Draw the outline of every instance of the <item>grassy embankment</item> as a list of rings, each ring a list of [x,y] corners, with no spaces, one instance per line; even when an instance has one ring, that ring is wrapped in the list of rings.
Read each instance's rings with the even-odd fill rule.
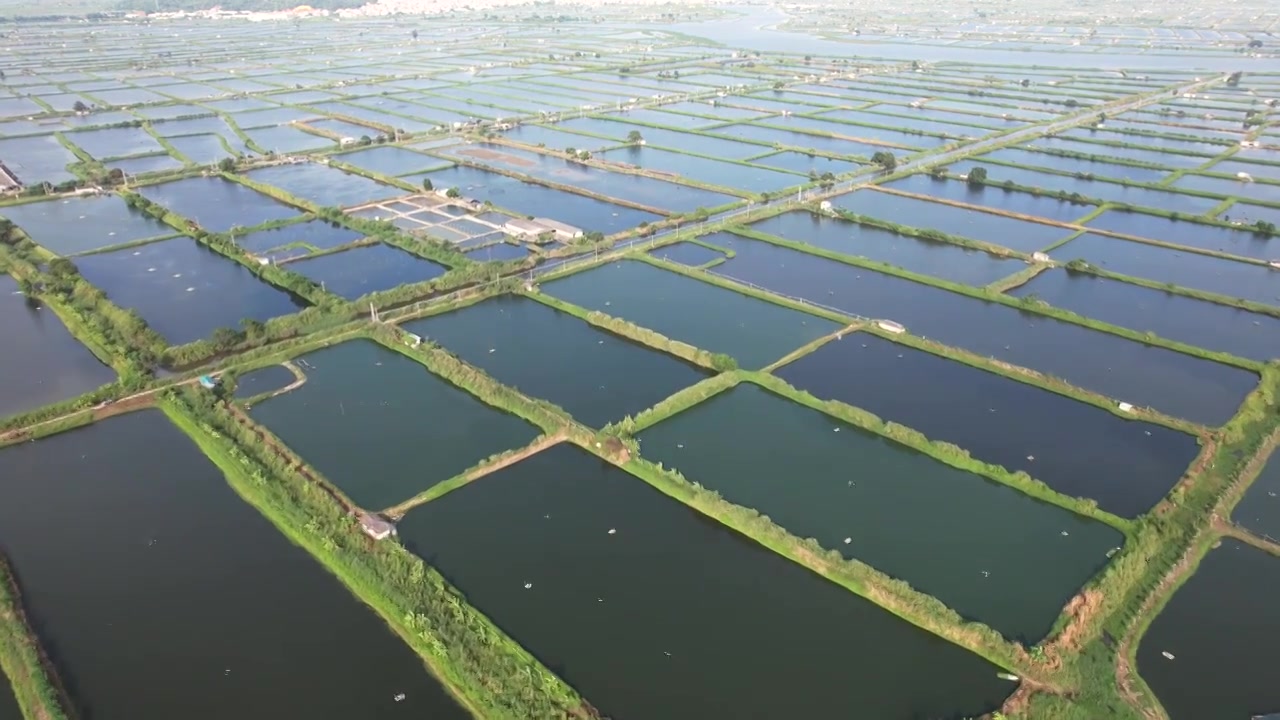
[[[1214,517],[1226,516],[1253,479],[1280,423],[1276,402],[1280,392],[1280,362],[1267,365],[1260,386],[1247,398],[1239,413],[1216,434],[1169,496],[1135,524],[1130,543],[1081,592],[1069,608],[1070,618],[1052,640],[1044,645],[1044,663],[1058,665],[1075,680],[1076,692],[1069,703],[1057,698],[1034,696],[1028,709],[1016,717],[1038,720],[1091,720],[1098,717],[1135,718],[1165,717],[1157,699],[1134,670],[1137,640],[1215,540]]]
[[[7,676],[20,709],[28,720],[67,720],[72,717],[70,702],[53,668],[41,648],[37,636],[27,621],[17,581],[5,556],[0,553],[0,672],[0,683],[4,683]]]

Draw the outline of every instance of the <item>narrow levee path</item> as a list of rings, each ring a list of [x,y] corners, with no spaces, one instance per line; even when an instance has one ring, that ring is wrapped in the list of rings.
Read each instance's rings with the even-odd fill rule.
[[[495,461],[475,467],[454,478],[441,483],[433,488],[406,501],[382,511],[380,514],[394,521],[400,520],[411,510],[439,496],[517,463],[568,439],[567,433],[562,430],[550,435],[545,436],[514,452],[503,456]]]

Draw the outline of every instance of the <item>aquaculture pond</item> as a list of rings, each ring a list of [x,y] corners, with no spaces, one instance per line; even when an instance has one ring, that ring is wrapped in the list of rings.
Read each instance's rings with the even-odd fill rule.
[[[743,367],[759,368],[773,362],[806,343],[841,329],[837,323],[716,286],[638,261],[624,261],[579,273],[543,286],[546,293],[575,304],[628,320],[672,338],[712,352],[729,354]]]
[[[1051,197],[1001,189],[970,186],[967,182],[956,179],[935,178],[926,174],[916,174],[884,184],[884,188],[926,195],[947,200],[1039,217],[1055,221],[1071,223],[1096,209],[1093,205],[1077,204]]]
[[[710,133],[766,143],[760,150],[765,151],[776,144],[846,156],[857,155],[871,156],[878,147],[833,137],[749,124],[737,124],[710,129]]]
[[[1033,252],[1060,240],[1073,232],[1069,228],[1032,222],[990,213],[878,191],[864,190],[840,196],[833,200],[835,205],[851,212],[899,224],[941,231],[950,234],[1003,246],[1023,252]]]
[[[807,183],[809,179],[805,176],[762,167],[711,159],[657,148],[631,146],[601,153],[598,157],[610,161],[627,163],[647,170],[674,174],[691,181],[756,193],[767,191],[775,191]]]
[[[328,290],[351,301],[369,293],[390,289],[403,284],[416,283],[436,278],[448,270],[443,266],[397,248],[379,243],[307,259],[297,260],[286,265],[287,269],[300,273]]]
[[[108,195],[94,197],[68,198],[23,204],[0,208],[0,214],[23,229],[34,242],[56,254],[65,256],[144,239],[173,235],[175,230],[161,222],[130,207],[120,197]]]
[[[1113,209],[1106,211],[1087,223],[1088,227],[1202,249],[1227,253],[1262,260],[1269,260],[1277,254],[1275,248],[1269,246],[1267,237],[1245,229],[1235,229],[1203,224],[1188,220],[1179,220],[1137,212],[1128,212]]]
[[[1084,157],[1069,157],[1019,148],[1008,148],[980,156],[984,160],[1003,161],[1027,166],[1048,168],[1074,174],[1087,174],[1099,177],[1127,180],[1138,182],[1159,182],[1170,174],[1171,170],[1151,168],[1105,161]],[[988,165],[988,173],[996,174],[995,165]]]
[[[1274,653],[1269,639],[1280,636],[1280,606],[1274,601],[1280,594],[1280,558],[1230,539],[1225,539],[1203,559],[1194,575],[1179,589],[1149,627],[1137,650],[1138,670],[1173,720],[1199,720],[1203,718],[1257,718],[1280,708],[1280,684],[1276,684]]]
[[[265,393],[274,392],[285,388],[295,381],[294,373],[284,365],[271,365],[266,367],[243,374],[236,378],[236,388],[234,396],[237,399],[247,399]]]
[[[1065,137],[1042,137],[1035,140],[1031,146],[1037,148],[1046,148],[1097,156],[1103,159],[1125,159],[1173,168],[1194,168],[1204,164],[1211,158],[1207,156],[1182,154],[1138,147],[1128,147],[1096,143]]]
[[[467,257],[478,262],[517,260],[527,257],[530,253],[527,247],[504,242],[497,242],[466,252]]]
[[[502,146],[480,144],[449,152],[451,157],[462,158],[526,175],[549,182],[580,188],[587,191],[667,211],[688,212],[701,207],[715,207],[736,201],[737,197],[640,175],[611,172],[564,159]]]
[[[886,318],[903,323],[912,333],[1062,378],[1081,387],[1139,405],[1149,405],[1179,417],[1217,425],[1229,419],[1259,378],[1255,374],[1003,305],[972,298],[870,270],[853,267],[786,248],[721,232],[706,238],[708,242],[733,248],[737,255],[712,271],[866,317]]]
[[[377,182],[365,177],[320,164],[307,163],[299,165],[282,165],[253,170],[244,175],[251,180],[277,187],[297,197],[324,207],[344,207],[358,205],[408,194],[406,190]]]
[[[115,372],[102,363],[72,336],[55,313],[38,300],[26,298],[20,291],[18,283],[6,274],[0,273],[0,337],[4,337],[4,351],[0,353],[0,418],[6,417],[81,395],[115,379]]]
[[[1113,324],[1142,332],[1153,332],[1158,336],[1263,362],[1280,356],[1280,318],[1085,273],[1073,273],[1063,269],[1053,269],[1041,273],[1026,284],[1012,290],[1010,294],[1020,297],[1033,296],[1052,305]]]
[[[72,698],[78,717],[150,720],[278,716],[333,720],[404,713],[443,718],[469,718],[426,671],[422,661],[367,607],[229,488],[222,473],[158,411],[143,411],[0,451],[0,538],[21,585],[27,612]],[[59,529],[50,534],[49,519],[31,508],[58,508]]]
[[[234,242],[242,248],[253,253],[260,253],[294,244],[306,245],[308,249],[323,250],[335,248],[355,241],[361,238],[361,233],[318,219],[255,232],[236,237]]]
[[[504,297],[484,301],[461,310],[404,324],[407,331],[435,341],[504,384],[559,405],[588,426],[597,428],[649,407],[673,393],[706,377],[706,372],[673,357],[590,326],[582,320],[529,299]]]
[[[1276,542],[1280,542],[1280,454],[1273,452],[1263,468],[1233,512],[1232,518],[1237,524],[1258,535]]]
[[[0,140],[0,158],[4,159],[5,166],[25,185],[37,185],[43,182],[55,184],[77,179],[75,175],[66,169],[68,165],[79,160],[74,154],[59,143],[57,139],[50,134],[36,137],[27,137]]]
[[[1124,542],[1120,532],[986,479],[951,467],[910,449],[746,383],[644,431],[639,438],[645,458],[658,461],[737,504],[758,510],[800,538],[815,537],[823,547],[866,563],[936,597],[959,612],[1029,645],[1045,636],[1066,602],[1106,561],[1108,551]]]
[[[838,175],[857,170],[862,166],[855,162],[840,160],[793,151],[785,151],[750,160],[755,164],[807,174],[815,173],[820,175],[828,172]]]
[[[1026,268],[1021,260],[1000,257],[948,243],[901,235],[891,231],[797,209],[750,225],[750,229],[848,255],[858,256],[916,272],[970,285],[982,286]]]
[[[806,714],[834,717],[970,717],[995,709],[1014,686],[996,678],[999,668],[913,626],[806,569],[693,512],[631,476],[577,448],[561,444],[411,511],[399,526],[401,540],[445,574],[484,613],[593,702],[607,716],[618,718],[790,717],[802,697]],[[927,672],[929,683],[914,681]]]
[[[1063,495],[1094,498],[1103,510],[1131,518],[1148,510],[1175,484],[1200,450],[1193,437],[1155,424],[1124,419],[1104,409],[942,357],[897,344],[867,333],[854,333],[774,371],[781,379],[820,398],[839,400],[924,433],[930,440],[954,443],[979,460],[1026,472]]]
[[[77,258],[75,262],[83,277],[106,293],[115,304],[127,309],[135,309],[149,325],[173,346],[208,337],[219,327],[237,328],[244,317],[262,321],[307,307],[305,302],[259,279],[243,266],[204,247],[187,236],[155,243]]]
[[[656,248],[649,253],[650,256],[688,266],[697,267],[716,260],[726,258],[723,252],[689,241],[681,241],[676,243]]]
[[[547,217],[578,227],[588,232],[595,231],[610,234],[634,228],[643,222],[654,222],[661,219],[659,215],[523,181],[507,176],[471,167],[456,166],[426,174],[436,188],[458,188],[463,196],[483,201],[487,200],[498,206],[523,214]]]
[[[143,187],[138,190],[144,197],[165,207],[171,211],[194,221],[208,232],[225,232],[233,227],[247,227],[296,216],[299,211],[240,184],[216,177],[196,177]]]
[[[426,170],[443,164],[440,159],[408,149],[390,146],[382,146],[331,156],[331,159],[374,172],[392,176],[408,174]]]
[[[378,510],[404,501],[492,455],[527,444],[538,434],[538,429],[517,417],[495,409],[426,370],[420,363],[370,340],[355,340],[304,355],[294,361],[308,379],[302,386],[252,407],[253,418],[267,427],[363,508]]]
[[[1225,197],[1232,197],[1267,202],[1280,202],[1280,184],[1256,182],[1233,178],[1222,178],[1199,175],[1186,174],[1173,184],[1174,188],[1203,191]],[[1258,177],[1265,177],[1259,172]]]
[[[1248,263],[1090,233],[1086,233],[1061,247],[1057,252],[1060,256],[1083,259],[1104,270],[1112,272],[1253,301],[1280,307],[1280,274],[1263,264]]]

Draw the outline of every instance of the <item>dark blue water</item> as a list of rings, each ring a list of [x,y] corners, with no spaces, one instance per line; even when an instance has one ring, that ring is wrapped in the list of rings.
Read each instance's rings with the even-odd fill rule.
[[[468,716],[424,669],[423,663],[373,612],[228,487],[223,474],[158,411],[144,411],[0,451],[0,542],[14,565],[32,625],[68,687],[79,718],[148,720],[292,717],[326,720],[412,716],[453,719]],[[50,532],[49,516],[31,510],[57,507],[58,532]]]
[[[855,332],[779,369],[776,374],[795,386],[824,399],[836,399],[867,410],[883,418],[919,430],[932,440],[949,442],[968,450],[975,458],[1014,470],[1023,470],[1064,495],[1095,498],[1102,509],[1131,518],[1148,510],[1175,484],[1200,449],[1193,437],[1153,424],[1122,419],[1106,410],[963,364],[862,333]]]
[[[1280,558],[1232,540],[1225,540],[1202,560],[1196,573],[1182,586],[1152,623],[1137,650],[1138,670],[1174,720],[1200,720],[1206,718],[1238,718],[1245,720],[1280,709],[1280,685],[1275,682],[1275,667],[1271,639],[1280,636],[1280,607],[1275,600],[1280,594]],[[1162,651],[1174,655],[1173,661],[1161,656]]]
[[[442,571],[482,611],[612,718],[792,718],[801,697],[805,715],[838,718],[971,717],[996,708],[1013,686],[994,677],[998,668],[897,618],[807,570],[747,540],[577,448],[561,444],[411,511],[399,527],[403,542]]]
[[[805,211],[792,211],[752,224],[751,229],[845,254],[864,257],[914,272],[970,285],[981,286],[1024,269],[1025,265],[1021,260],[997,257],[984,252],[946,243],[900,235],[894,232]]]
[[[468,362],[483,369],[500,382],[561,406],[577,419],[591,427],[599,427],[652,406],[673,393],[706,377],[705,372],[678,359],[596,329],[579,319],[528,299],[507,297],[489,300],[449,313],[405,324],[405,330],[436,341]]]
[[[323,285],[325,289],[349,300],[354,300],[370,293],[391,289],[400,285],[420,282],[436,278],[446,272],[447,268],[399,249],[379,243],[355,248],[310,259],[304,259],[288,263],[285,267]]]
[[[712,271],[864,316],[896,320],[916,334],[1064,378],[1077,385],[1127,402],[1155,407],[1171,414],[1211,424],[1226,422],[1258,380],[1255,374],[1026,312],[760,242],[722,233],[710,236],[707,241],[736,249],[737,256]]]
[[[116,305],[137,310],[148,325],[174,346],[208,337],[219,327],[238,328],[242,319],[251,318],[261,321],[291,313],[306,306],[304,302],[257,278],[243,266],[203,247],[186,236],[138,247],[81,257],[75,261],[81,273],[89,282],[103,290]]]
[[[1033,295],[1055,306],[1141,332],[1153,332],[1162,337],[1263,362],[1280,356],[1280,320],[1274,316],[1251,312],[1188,297],[1083,273],[1071,273],[1064,269],[1054,269],[1042,273],[1023,286],[1011,290],[1010,294],[1020,297]]]

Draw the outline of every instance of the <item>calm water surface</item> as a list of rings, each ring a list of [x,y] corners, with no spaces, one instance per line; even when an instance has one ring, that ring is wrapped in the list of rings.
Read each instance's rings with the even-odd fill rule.
[[[57,254],[65,256],[148,238],[172,235],[174,230],[161,222],[127,206],[118,196],[106,196],[58,199],[19,205],[0,209],[0,214],[22,228],[34,242]]]
[[[147,323],[173,345],[182,344],[210,336],[219,327],[238,327],[243,317],[262,321],[307,307],[305,302],[257,278],[244,267],[186,237],[180,237],[147,245],[77,258],[75,262],[84,278],[104,291],[113,302],[122,307],[136,309]]]
[[[448,268],[394,247],[379,243],[289,263],[286,267],[324,285],[326,289],[352,301],[369,293],[390,289],[400,285],[425,281],[442,275]]]
[[[1102,269],[1117,273],[1243,299],[1274,306],[1280,306],[1280,274],[1265,265],[1247,263],[1089,233],[1085,233],[1054,251],[1061,258],[1082,258]]]
[[[353,499],[366,509],[377,510],[404,501],[495,453],[525,445],[539,433],[535,427],[518,418],[495,409],[436,376],[411,359],[368,340],[356,340],[308,354],[295,361],[308,377],[306,385],[253,407],[252,414]]]
[[[706,377],[705,371],[647,347],[594,328],[583,321],[527,298],[501,298],[489,300],[449,313],[405,324],[405,330],[436,341],[468,362],[484,370],[500,382],[561,406],[586,425],[597,428],[649,407],[673,393]]]
[[[1137,212],[1127,212],[1117,209],[1106,211],[1087,223],[1089,227],[1158,240],[1169,243],[1222,252],[1268,261],[1276,254],[1275,248],[1270,246],[1267,238],[1245,230],[1237,230],[1201,224],[1190,220],[1178,220]]]
[[[1033,295],[1055,306],[1141,332],[1154,332],[1159,336],[1264,362],[1280,356],[1280,318],[1083,273],[1072,273],[1064,269],[1053,269],[1041,273],[1026,284],[1012,290],[1010,294],[1020,297]]]
[[[204,229],[211,232],[225,232],[236,226],[249,227],[273,220],[295,217],[298,213],[296,209],[278,202],[245,186],[217,177],[195,177],[139,188],[142,195],[176,213],[196,222]]]
[[[798,388],[824,399],[838,399],[924,433],[930,439],[954,443],[981,460],[1028,473],[1064,495],[1095,498],[1103,509],[1130,517],[1146,511],[1173,486],[1199,450],[1193,437],[1153,424],[1126,420],[1100,408],[982,370],[863,333],[851,334],[777,370],[776,374]]]
[[[981,286],[1024,269],[1022,260],[997,257],[982,251],[965,248],[948,243],[904,236],[891,231],[797,209],[750,225],[751,229],[845,254],[863,257],[916,272],[970,285]]]
[[[620,317],[708,351],[729,354],[743,367],[754,368],[763,367],[814,339],[839,330],[839,324],[709,284],[638,261],[626,261],[601,267],[550,283],[544,288],[547,293],[583,307]]]
[[[1066,228],[1022,220],[883,192],[861,191],[834,198],[836,205],[851,212],[905,225],[939,230],[951,234],[1007,247],[1025,252],[1031,252],[1049,245],[1069,235],[1072,231]]]
[[[0,355],[0,418],[32,410],[44,405],[72,398],[94,389],[115,379],[114,371],[102,363],[72,336],[53,311],[36,301],[30,300],[20,293],[18,283],[6,274],[0,273],[0,337],[4,338],[4,348]]]
[[[718,251],[692,242],[682,241],[658,248],[648,253],[653,257],[666,260],[688,266],[700,266],[717,259],[723,258],[724,254]]]
[[[325,207],[347,207],[409,194],[404,190],[390,185],[385,185],[360,175],[345,172],[337,168],[313,163],[297,165],[281,165],[250,171],[244,176],[254,181],[275,186],[297,197]]]
[[[559,445],[416,509],[399,526],[405,544],[441,569],[477,607],[613,718],[791,718],[800,697],[807,716],[890,718],[974,716],[995,708],[1014,687],[994,677],[998,668],[911,625],[655,491],[640,480],[571,446]]]
[[[369,610],[304,551],[293,545],[229,487],[220,471],[158,411],[143,411],[0,452],[0,541],[16,569],[31,620],[85,720],[145,720],[298,717],[326,720],[349,718],[469,718],[426,671],[421,660]],[[57,508],[58,530],[51,535],[48,514],[32,512],[32,508]]]
[[[1119,532],[985,479],[951,467],[919,453],[746,383],[641,433],[642,455],[681,472],[689,479],[719,492],[728,500],[764,513],[799,537],[814,537],[825,547],[862,561],[944,601],[963,615],[982,621],[1008,636],[1033,644],[1045,635],[1069,598],[1106,562],[1106,552],[1124,542]]]
[[[243,374],[236,378],[236,385],[235,398],[240,399],[249,398],[256,395],[281,389],[294,381],[295,377],[289,369],[282,365],[273,365]]]
[[[887,318],[902,322],[913,333],[988,356],[1055,375],[1084,388],[1140,405],[1149,405],[1178,416],[1213,424],[1225,423],[1259,379],[1255,374],[1013,308],[975,299],[872,271],[853,267],[785,248],[720,232],[707,238],[708,242],[733,248],[738,255],[712,271],[867,317]]]
[[[1174,720],[1197,720],[1215,718],[1244,720],[1280,709],[1280,685],[1276,681],[1272,643],[1259,640],[1280,637],[1280,558],[1227,538],[1204,558],[1195,574],[1179,589],[1142,638],[1137,654],[1138,670]],[[1174,654],[1174,661],[1161,656],[1162,651]]]
[[[1280,454],[1273,453],[1269,460],[1235,509],[1233,515],[1234,521],[1249,530],[1261,536],[1280,542]]]
[[[885,184],[887,188],[916,193],[968,204],[1005,210],[1070,223],[1082,217],[1094,209],[1092,205],[1074,204],[1054,198],[994,188],[972,187],[965,182],[957,179],[936,179],[926,174],[917,174]]]

